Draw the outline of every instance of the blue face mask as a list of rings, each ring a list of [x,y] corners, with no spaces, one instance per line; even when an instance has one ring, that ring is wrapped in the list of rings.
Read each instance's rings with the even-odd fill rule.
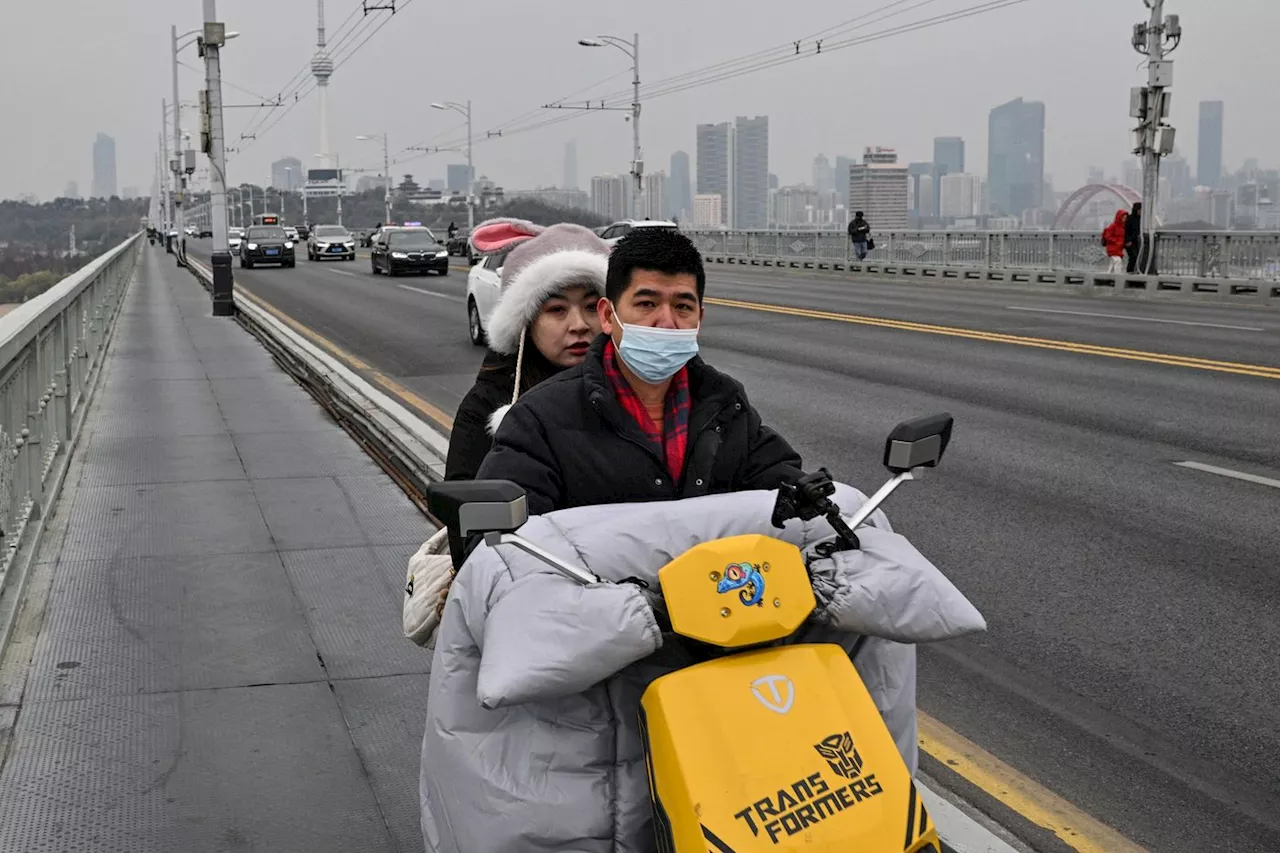
[[[657,385],[671,378],[699,352],[697,336],[699,329],[668,329],[619,323],[622,330],[621,342],[618,346],[618,353],[628,368],[641,379],[651,384]]]

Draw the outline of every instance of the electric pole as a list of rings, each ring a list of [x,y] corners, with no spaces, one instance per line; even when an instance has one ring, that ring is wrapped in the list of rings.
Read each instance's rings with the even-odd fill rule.
[[[175,226],[178,232],[177,240],[180,247],[185,245],[184,217],[183,207],[184,201],[185,179],[183,172],[183,164],[181,126],[181,112],[179,96],[178,69],[178,38],[175,25],[171,25],[171,57],[173,108],[174,158],[172,162],[175,188]],[[177,266],[183,266],[183,251],[176,251]]]
[[[1156,275],[1156,223],[1159,201],[1160,158],[1173,153],[1176,129],[1164,122],[1169,116],[1173,79],[1173,62],[1164,58],[1178,47],[1182,34],[1179,17],[1175,15],[1163,16],[1164,0],[1143,0],[1151,12],[1149,22],[1134,25],[1132,44],[1137,52],[1148,57],[1148,85],[1131,90],[1131,116],[1141,121],[1135,132],[1136,146],[1133,153],[1143,157],[1143,185],[1142,238],[1138,251],[1139,271],[1146,275]]]
[[[641,153],[640,134],[640,118],[641,112],[639,58],[639,34],[635,32],[632,44],[633,52],[633,98],[632,113],[633,135],[633,155],[632,172],[634,176],[635,190],[634,217],[638,220],[644,217],[644,189],[643,182],[644,164]]]
[[[162,163],[162,212],[164,219],[164,241],[167,251],[171,254],[174,250],[170,233],[173,221],[172,196],[170,190],[169,172],[171,168],[167,137],[165,131],[168,119],[168,109],[167,102],[162,98],[162,124],[160,136]]]
[[[201,97],[202,128],[201,137],[202,150],[210,159],[210,198],[213,210],[212,285],[212,309],[214,316],[232,316],[235,312],[231,260],[228,243],[225,147],[221,88],[220,49],[233,34],[227,34],[225,24],[216,21],[216,0],[203,0],[204,22],[202,33],[197,43],[200,54],[205,60],[206,88]]]

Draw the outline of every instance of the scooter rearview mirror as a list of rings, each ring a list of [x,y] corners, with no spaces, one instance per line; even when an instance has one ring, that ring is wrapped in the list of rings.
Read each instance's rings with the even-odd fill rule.
[[[915,419],[901,423],[892,430],[886,442],[884,456],[884,466],[894,474],[902,474],[917,468],[931,468],[937,466],[945,452],[950,440],[954,419],[950,413],[941,413]]]
[[[456,546],[456,553],[462,553],[468,538],[475,534],[515,532],[527,521],[528,515],[525,491],[515,483],[503,480],[475,480],[471,481],[447,481],[430,485],[427,489],[427,503],[430,514],[449,530],[451,546]]]

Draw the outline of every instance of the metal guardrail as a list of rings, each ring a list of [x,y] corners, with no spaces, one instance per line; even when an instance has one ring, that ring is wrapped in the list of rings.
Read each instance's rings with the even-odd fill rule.
[[[119,310],[136,266],[143,235],[135,235],[0,319],[0,537],[4,545],[0,560],[0,649],[5,645],[27,573],[39,545],[49,508],[58,496],[94,390]]]
[[[1033,270],[1091,273],[1105,273],[1110,263],[1097,232],[1070,231],[997,232],[993,231],[891,231],[872,233],[876,247],[862,263],[926,265],[939,268]],[[1280,232],[1162,232],[1157,235],[1156,257],[1160,276],[1280,282]],[[828,264],[858,264],[845,231],[722,231],[686,230],[705,256],[741,258],[744,262],[759,261]]]

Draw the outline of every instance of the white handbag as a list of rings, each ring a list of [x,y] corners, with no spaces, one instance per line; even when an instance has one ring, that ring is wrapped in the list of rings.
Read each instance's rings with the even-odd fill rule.
[[[428,647],[432,644],[453,576],[453,567],[449,547],[447,529],[442,528],[422,545],[409,561],[403,609],[403,630],[405,637],[421,647]]]

